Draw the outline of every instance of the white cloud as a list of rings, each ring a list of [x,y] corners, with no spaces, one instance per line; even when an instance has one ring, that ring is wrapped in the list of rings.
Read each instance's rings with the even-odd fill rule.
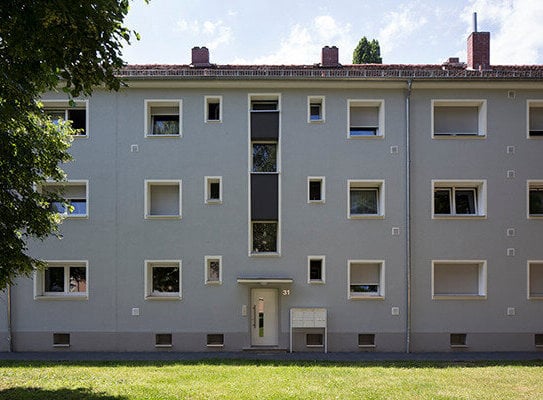
[[[280,46],[276,50],[269,54],[252,60],[240,59],[235,59],[233,63],[244,64],[312,64],[321,62],[321,50],[324,45],[336,45],[340,50],[340,62],[347,64],[350,63],[351,53],[354,48],[353,42],[351,38],[351,25],[340,23],[330,16],[326,15],[314,17],[310,25],[305,26],[300,24],[293,25],[290,29],[289,34],[281,40]]]
[[[502,64],[541,64],[543,60],[541,53],[543,49],[543,10],[543,2],[539,0],[470,0],[470,4],[464,9],[463,18],[468,24],[470,33],[472,29],[472,12],[478,12],[478,31],[491,31],[491,45],[490,54],[491,64],[497,65]]]
[[[408,38],[410,34],[416,31],[427,23],[427,18],[422,13],[416,12],[411,8],[406,8],[400,12],[388,12],[384,19],[388,22],[380,31],[378,35],[381,50],[381,54],[385,56],[392,53],[395,48],[402,45]]]
[[[178,21],[177,26],[178,31],[191,35],[199,42],[207,47],[211,50],[215,49],[220,45],[230,43],[233,37],[232,29],[221,20],[213,21],[207,21],[201,22],[197,20],[189,21],[183,19]]]

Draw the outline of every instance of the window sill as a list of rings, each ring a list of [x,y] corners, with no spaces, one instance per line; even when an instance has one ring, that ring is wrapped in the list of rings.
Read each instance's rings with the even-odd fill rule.
[[[70,346],[70,344],[53,344],[53,348],[69,348]]]
[[[308,120],[308,123],[311,124],[324,124],[325,122],[325,120],[323,119],[320,119],[316,120]]]
[[[80,214],[73,215],[75,214],[71,214],[69,215],[61,215],[61,217],[63,220],[67,220],[71,219],[78,220],[87,219],[89,218],[88,214],[84,214],[78,215]]]
[[[178,301],[182,300],[182,297],[179,295],[163,296],[149,295],[145,297],[145,300],[154,301]]]
[[[162,345],[155,345],[155,348],[171,348],[174,346],[171,344],[166,344]]]
[[[88,139],[88,135],[84,134],[86,135],[73,135],[71,136],[75,139]]]
[[[528,219],[538,220],[542,220],[543,218],[543,214],[530,214],[529,216],[528,214]]]
[[[487,296],[485,295],[479,295],[473,294],[475,295],[465,294],[439,294],[435,295],[435,293],[432,297],[433,300],[486,300]]]
[[[255,258],[262,257],[264,258],[269,257],[279,257],[282,255],[278,252],[250,252],[249,255],[249,257],[257,257]]]
[[[221,205],[223,203],[222,200],[206,200],[205,203],[207,205]]]
[[[360,139],[365,140],[369,139],[370,140],[380,139],[384,139],[384,135],[357,135],[359,136],[353,135],[348,135],[347,139],[353,139],[358,140]]]
[[[218,286],[222,285],[222,281],[207,281],[206,280],[205,285],[214,286]]]
[[[466,345],[450,345],[450,348],[468,348],[468,346]]]
[[[359,348],[373,348],[377,347],[373,344],[374,345],[358,345]]]
[[[485,219],[488,217],[485,215],[468,215],[470,214],[462,215],[434,215],[436,214],[432,215],[432,219],[453,220],[463,219],[468,220],[480,220]]]
[[[157,219],[156,220],[164,219],[163,220],[171,219],[169,220],[178,220],[182,219],[182,216],[180,215],[145,215],[145,219],[153,220]]]
[[[349,300],[356,300],[354,301],[363,300],[384,300],[384,296],[380,295],[370,295],[372,294],[364,295],[352,295],[352,293],[349,297]]]
[[[543,294],[531,294],[528,296],[528,300],[543,300]]]
[[[223,348],[224,346],[224,344],[207,344],[206,347],[211,348]]]
[[[221,124],[222,122],[222,120],[205,120],[205,123],[214,124]]]
[[[316,204],[318,205],[325,204],[325,200],[308,200],[307,204]]]
[[[322,348],[325,346],[321,344],[322,345],[306,345],[307,348]]]
[[[325,283],[325,281],[323,280],[310,280],[308,283],[308,284],[313,285],[324,285]]]
[[[48,300],[57,301],[87,301],[88,299],[88,294],[80,295],[76,295],[60,294],[58,295],[39,295],[34,297],[34,300],[41,301],[50,301]]]
[[[353,214],[355,215],[350,214],[348,217],[348,219],[354,220],[361,219],[384,219],[385,217],[384,215],[376,214]]]
[[[434,139],[442,140],[440,139],[449,140],[453,140],[472,139],[478,140],[482,139],[486,139],[487,137],[486,135],[473,133],[474,134],[464,134],[444,133],[442,134],[435,134],[431,137]]]
[[[144,137],[149,138],[180,138],[183,136],[180,134],[148,134]]]

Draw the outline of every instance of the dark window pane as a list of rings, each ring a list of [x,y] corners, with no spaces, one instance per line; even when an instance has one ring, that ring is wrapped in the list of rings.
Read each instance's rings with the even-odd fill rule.
[[[208,103],[208,120],[213,121],[219,121],[220,119],[220,103]]]
[[[64,292],[64,267],[48,267],[45,271],[45,292]]]
[[[318,259],[313,259],[315,260],[310,260],[310,280],[322,280],[322,260]]]
[[[253,252],[257,253],[260,252],[277,252],[277,223],[252,223],[253,237]]]
[[[456,189],[455,192],[455,198],[456,214],[476,214],[476,210],[475,191],[474,189]]]
[[[361,346],[374,346],[375,342],[375,335],[373,334],[359,334],[358,337],[358,345]]]
[[[253,145],[253,167],[252,172],[277,172],[276,158],[276,154],[277,144],[267,144],[257,143]]]
[[[318,120],[322,119],[321,112],[321,105],[319,104],[311,104],[310,107],[310,120]]]
[[[366,127],[350,127],[350,136],[376,136],[378,128]]]
[[[378,193],[377,189],[350,189],[350,215],[357,215],[378,214]]]
[[[438,189],[434,191],[434,214],[451,214],[451,198],[449,189]]]
[[[220,183],[218,182],[211,182],[209,186],[209,199],[218,200],[220,199]]]
[[[278,103],[279,102],[270,100],[271,101],[253,101],[251,104],[251,110],[256,111],[276,111],[278,108]]]
[[[309,199],[312,200],[319,201],[317,200],[322,200],[321,191],[322,182],[320,181],[310,181],[309,184]]]
[[[378,293],[378,285],[374,284],[352,284],[351,283],[350,288],[351,293]]]
[[[73,199],[68,201],[73,208],[69,213],[75,215],[85,215],[87,211],[86,210],[86,204],[87,206],[86,200],[82,199]]]
[[[179,115],[156,115],[152,117],[152,134],[159,135],[168,135],[179,134]]]
[[[153,292],[168,293],[174,293],[179,292],[179,267],[153,267],[152,272],[153,288]]]
[[[529,214],[535,215],[538,214],[543,214],[543,189],[531,189],[529,193]]]
[[[220,264],[218,260],[212,260],[208,261],[208,281],[212,281],[215,282],[220,280]]]
[[[86,130],[86,110],[82,109],[72,109],[68,110],[68,119],[72,121],[72,127],[75,129],[80,129],[82,130],[77,133],[84,136],[86,133],[85,128]]]
[[[66,208],[64,203],[58,202],[53,202],[50,207],[52,211],[62,214],[66,213]]]
[[[323,346],[323,334],[306,334],[306,345],[309,346]]]
[[[86,267],[70,267],[70,273],[69,292],[86,292],[87,288],[86,277]]]

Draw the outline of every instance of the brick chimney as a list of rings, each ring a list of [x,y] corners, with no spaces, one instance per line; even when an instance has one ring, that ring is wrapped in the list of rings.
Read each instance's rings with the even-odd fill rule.
[[[339,67],[340,65],[338,59],[339,61],[339,51],[337,47],[336,46],[328,47],[330,46],[325,46],[322,50],[322,64],[321,62],[322,67]]]
[[[474,30],[468,38],[467,59],[467,65],[468,69],[490,69],[490,32],[477,32],[477,16],[475,12],[473,16],[474,26]]]
[[[192,50],[192,60],[191,65],[194,67],[210,67],[211,65],[209,61],[209,52],[208,48],[204,47],[193,47]]]

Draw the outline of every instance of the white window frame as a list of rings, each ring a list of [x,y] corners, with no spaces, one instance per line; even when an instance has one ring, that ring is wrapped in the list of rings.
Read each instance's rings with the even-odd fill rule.
[[[485,300],[487,297],[487,260],[431,260],[431,295],[433,300]],[[436,264],[456,264],[460,265],[465,264],[479,264],[478,279],[478,294],[435,294],[435,274]]]
[[[527,218],[530,219],[543,219],[543,213],[539,214],[530,214],[530,190],[533,189],[538,189],[542,191],[543,191],[543,180],[527,180],[527,199],[526,197],[527,204],[526,202]]]
[[[88,300],[89,294],[89,275],[88,260],[44,260],[50,267],[64,267],[64,282],[65,288],[63,292],[45,292],[45,270],[41,270],[35,271],[34,276],[33,294],[35,300]],[[70,292],[65,285],[69,285],[69,267],[84,267],[86,272],[86,292]]]
[[[325,96],[308,96],[307,99],[307,122],[311,124],[320,124],[325,122]],[[311,119],[311,104],[313,104],[314,103],[320,103],[320,118],[318,119]]]
[[[223,122],[223,97],[219,95],[208,95],[204,97],[204,122],[207,123],[215,124]],[[219,103],[219,120],[209,119],[209,104],[214,103]]]
[[[215,205],[222,204],[223,200],[223,189],[222,176],[204,176],[204,200],[205,204]],[[209,186],[213,183],[219,183],[219,199],[211,199],[210,196],[211,191]]]
[[[385,261],[383,260],[349,259],[347,267],[347,298],[350,300],[383,300],[385,297]],[[352,294],[350,289],[351,283],[351,269],[353,264],[379,264],[380,268],[379,273],[379,288],[378,293],[374,294],[370,293]]]
[[[308,176],[307,179],[307,203],[310,204],[324,204],[325,202],[325,192],[326,194],[325,185],[325,177],[323,176]],[[319,200],[311,200],[310,195],[310,186],[311,182],[320,182],[321,186],[321,192],[320,190],[321,199]]]
[[[543,135],[539,136],[534,136],[530,135],[530,109],[533,108],[543,108],[543,99],[528,99],[527,101],[526,112],[526,135],[527,139],[536,140],[543,140]]]
[[[536,293],[532,295],[531,290],[531,284],[530,280],[531,270],[531,265],[534,264],[543,264],[543,260],[528,260],[527,263],[527,299],[530,300],[543,300],[543,293]]]
[[[326,270],[325,266],[326,262],[325,263],[326,257],[323,255],[310,255],[308,256],[307,257],[307,283],[313,285],[320,285],[325,284],[326,280],[326,276],[325,272]],[[311,277],[311,269],[310,265],[312,260],[320,260],[321,262],[321,279],[319,280],[312,280]]]
[[[352,179],[348,179],[347,184],[347,219],[385,219],[385,180],[370,180]],[[351,214],[351,189],[377,189],[377,203],[378,209],[376,214]]]
[[[182,300],[182,261],[178,259],[176,260],[153,260],[144,260],[144,300]],[[165,293],[154,293],[153,290],[152,273],[153,267],[158,264],[159,265],[166,265],[171,264],[171,266],[179,268],[179,292]]]
[[[78,186],[85,185],[86,214],[71,214],[66,211],[62,213],[58,213],[62,218],[67,219],[89,219],[89,210],[90,206],[89,195],[89,180],[68,180],[59,182],[55,181],[46,181],[46,183],[42,184],[39,191],[42,191],[48,187],[59,187],[74,186]]]
[[[385,99],[347,99],[347,139],[384,139],[385,135]],[[375,135],[351,135],[351,107],[359,107],[378,108],[378,125],[377,130]]]
[[[223,268],[222,257],[221,255],[208,255],[204,257],[204,281],[206,285],[221,285],[222,283],[223,272],[222,271]],[[210,280],[209,273],[209,269],[208,269],[210,261],[218,261],[219,263],[219,275],[218,280]]]
[[[177,180],[159,179],[157,180],[153,179],[146,179],[144,182],[144,219],[182,219],[182,180]],[[179,197],[178,214],[172,215],[153,215],[150,213],[151,209],[151,185],[164,186],[172,186],[177,185],[179,190]]]
[[[72,135],[73,138],[78,139],[87,139],[89,136],[89,99],[81,100],[73,100],[75,107],[71,106],[69,100],[61,100],[43,99],[39,101],[43,104],[44,111],[51,110],[65,110],[65,116],[64,120],[68,120],[68,109],[83,109],[86,111],[85,120],[85,134]]]
[[[183,133],[182,122],[183,122],[182,113],[182,107],[183,101],[180,99],[144,99],[144,136],[147,138],[178,138],[182,137]],[[172,107],[178,107],[179,127],[179,134],[152,134],[152,120],[151,107],[163,107],[167,108]]]
[[[460,180],[436,179],[431,181],[431,213],[432,219],[487,219],[487,180]],[[474,214],[455,214],[454,210],[451,209],[451,214],[435,214],[435,190],[440,188],[447,189],[455,188],[458,189],[475,189],[476,193],[476,204],[477,212]],[[455,205],[453,200],[452,209]],[[452,193],[454,196],[454,191]]]
[[[487,101],[483,99],[431,99],[431,134],[433,139],[485,139],[487,136]],[[478,132],[475,134],[471,133],[453,132],[449,134],[435,134],[435,109],[438,107],[478,107]]]

